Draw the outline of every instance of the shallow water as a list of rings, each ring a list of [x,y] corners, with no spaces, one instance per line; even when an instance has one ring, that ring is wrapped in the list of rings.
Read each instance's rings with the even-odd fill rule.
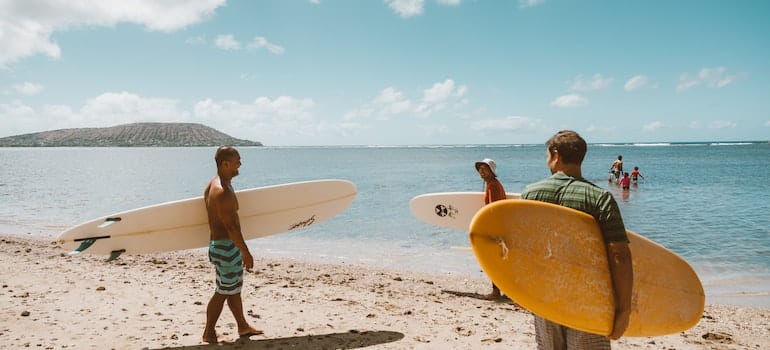
[[[482,276],[472,254],[451,250],[451,246],[468,246],[465,232],[434,227],[415,220],[408,211],[409,199],[422,193],[454,191],[481,191],[484,187],[472,164],[479,159],[494,158],[498,165],[498,175],[508,192],[520,192],[525,185],[548,176],[543,145],[488,146],[382,147],[269,147],[241,149],[243,166],[233,185],[238,189],[325,178],[341,178],[355,182],[359,192],[351,208],[337,217],[309,229],[248,242],[259,254],[294,257],[309,260],[375,265],[408,270],[455,273]],[[767,200],[769,185],[762,177],[770,161],[769,143],[713,144],[692,144],[622,145],[591,145],[583,167],[585,177],[615,193],[628,228],[658,242],[684,257],[696,268],[707,290],[708,301],[770,307],[770,205]],[[104,215],[143,206],[200,195],[214,172],[213,148],[0,148],[0,231],[54,238],[69,226]],[[638,165],[645,179],[625,193],[606,181],[609,164],[621,153],[627,171]]]

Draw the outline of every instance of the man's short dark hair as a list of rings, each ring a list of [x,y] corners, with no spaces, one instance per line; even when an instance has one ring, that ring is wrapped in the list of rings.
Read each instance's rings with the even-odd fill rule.
[[[563,130],[558,132],[546,142],[547,149],[551,154],[558,153],[562,162],[569,164],[576,164],[580,165],[584,159],[587,149],[587,143],[577,132],[569,130]]]
[[[234,147],[230,146],[222,146],[217,149],[215,156],[216,166],[220,166],[223,161],[226,161],[239,154],[239,152]]]

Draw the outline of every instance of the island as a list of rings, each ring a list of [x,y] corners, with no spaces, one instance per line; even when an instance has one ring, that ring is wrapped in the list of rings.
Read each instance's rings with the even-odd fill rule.
[[[99,128],[81,128],[63,129],[19,135],[0,138],[0,147],[199,147],[229,145],[234,146],[263,146],[260,142],[235,138],[210,127],[196,123],[167,123],[153,122],[151,123],[135,123]]]

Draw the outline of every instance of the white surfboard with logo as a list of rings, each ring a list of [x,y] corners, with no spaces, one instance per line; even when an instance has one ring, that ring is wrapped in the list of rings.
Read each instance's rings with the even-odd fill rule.
[[[111,254],[111,260],[121,254],[139,254],[207,247],[210,239],[207,213],[203,196],[159,204],[104,216],[72,227],[63,232],[57,239],[64,249],[95,254]],[[357,188],[351,181],[333,179],[292,183],[235,191],[239,204],[239,215],[242,233],[246,240],[287,232],[311,226],[331,218],[347,209],[355,198]]]
[[[474,216],[484,205],[484,192],[441,192],[439,193],[431,193],[419,195],[413,198],[410,202],[410,209],[412,214],[418,219],[426,223],[436,226],[455,229],[464,231],[468,231],[469,226]],[[518,193],[506,192],[507,199],[520,199],[520,194]]]

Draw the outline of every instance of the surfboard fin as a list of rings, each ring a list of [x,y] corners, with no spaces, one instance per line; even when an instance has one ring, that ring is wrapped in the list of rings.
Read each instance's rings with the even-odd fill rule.
[[[109,258],[104,262],[109,262],[114,260],[116,259],[127,250],[123,249],[119,249],[121,250],[115,250],[111,252]]]
[[[122,218],[120,217],[109,217],[111,218],[106,218],[104,222],[100,225],[99,224],[98,228],[104,228],[109,226],[113,224],[122,220]]]
[[[96,239],[87,239],[82,241],[80,245],[74,250],[69,253],[70,256],[79,254],[88,248],[95,243]]]

